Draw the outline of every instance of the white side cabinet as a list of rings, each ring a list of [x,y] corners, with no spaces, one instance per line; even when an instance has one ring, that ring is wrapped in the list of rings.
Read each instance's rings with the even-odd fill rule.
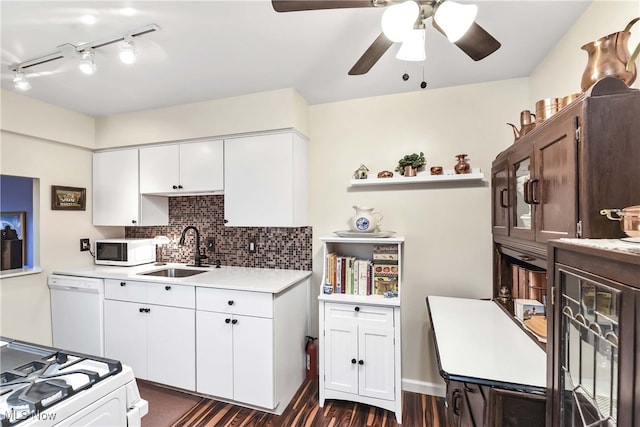
[[[329,277],[334,271],[329,262],[332,254],[364,260],[373,260],[374,248],[397,261],[397,297],[386,298],[382,295],[338,293],[325,294],[322,290],[319,299],[319,325],[320,329],[319,346],[320,350],[319,357],[319,406],[323,407],[326,399],[339,399],[359,402],[383,408],[394,412],[398,423],[402,423],[401,350],[401,311],[400,306],[403,238],[353,238],[327,237],[322,239],[324,247],[324,264],[323,284],[331,281]]]
[[[136,377],[189,390],[195,391],[195,289],[191,286],[107,279],[105,283],[105,300],[104,304],[105,328],[105,356],[118,360],[132,368]]]
[[[222,192],[224,188],[224,144],[222,140],[205,141],[140,148],[140,194],[180,195]]]
[[[308,294],[309,280],[307,279],[278,294],[197,287],[197,293],[196,329],[197,392],[233,401],[237,404],[257,408],[278,414],[282,413],[297,390],[304,380],[305,370],[304,346],[308,312]]]
[[[307,166],[307,141],[295,131],[249,136],[226,139],[224,151],[225,163],[224,177],[225,185],[225,225],[230,226],[255,226],[292,227],[308,225]]]
[[[138,161],[138,148],[112,151],[93,153],[93,225],[99,226],[168,225],[168,201],[165,197],[151,196],[143,196],[139,195]]]

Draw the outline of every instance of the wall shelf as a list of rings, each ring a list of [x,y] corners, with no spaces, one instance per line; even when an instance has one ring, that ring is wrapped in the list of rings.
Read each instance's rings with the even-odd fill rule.
[[[480,170],[474,168],[470,174],[457,174],[452,170],[445,170],[443,175],[432,175],[428,172],[419,173],[416,177],[406,177],[396,174],[390,178],[376,178],[378,177],[363,179],[352,179],[350,183],[351,188],[352,187],[401,184],[410,184],[433,183],[445,182],[466,181],[479,181],[484,179],[484,175]]]

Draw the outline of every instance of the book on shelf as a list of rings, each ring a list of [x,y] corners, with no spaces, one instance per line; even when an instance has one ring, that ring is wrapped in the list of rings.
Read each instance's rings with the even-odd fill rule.
[[[373,291],[373,280],[374,276],[373,269],[373,265],[370,260],[364,260],[349,256],[341,256],[331,252],[327,256],[325,270],[325,286],[331,286],[333,293],[357,295],[370,295]]]

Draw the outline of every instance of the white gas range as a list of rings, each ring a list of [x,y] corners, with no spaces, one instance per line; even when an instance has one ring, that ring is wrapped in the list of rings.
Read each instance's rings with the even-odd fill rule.
[[[6,339],[0,337],[0,423],[1,427],[64,426],[140,426],[142,417],[148,413],[148,403],[141,399],[132,370],[118,361],[59,350],[47,347]]]

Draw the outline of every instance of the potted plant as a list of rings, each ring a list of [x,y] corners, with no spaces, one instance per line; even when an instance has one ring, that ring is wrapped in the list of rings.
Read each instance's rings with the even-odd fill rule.
[[[398,165],[395,170],[404,176],[416,176],[418,168],[424,165],[426,162],[423,151],[418,154],[416,153],[406,155],[398,161]]]

